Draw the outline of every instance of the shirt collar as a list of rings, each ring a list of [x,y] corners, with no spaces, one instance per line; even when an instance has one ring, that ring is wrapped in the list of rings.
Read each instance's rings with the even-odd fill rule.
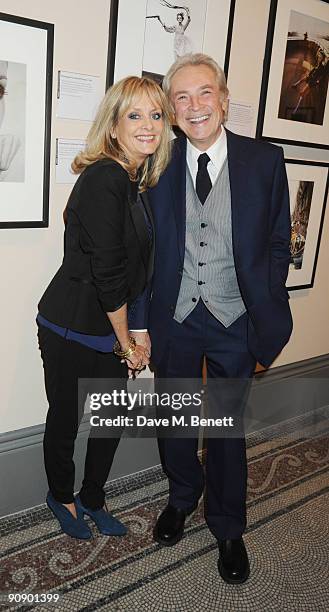
[[[187,162],[190,168],[197,167],[197,161],[199,156],[203,153],[207,153],[211,161],[218,170],[219,170],[223,162],[223,158],[225,158],[227,154],[227,137],[225,129],[223,125],[221,127],[221,132],[218,138],[213,145],[212,145],[205,151],[201,151],[191,144],[191,143],[187,138]]]

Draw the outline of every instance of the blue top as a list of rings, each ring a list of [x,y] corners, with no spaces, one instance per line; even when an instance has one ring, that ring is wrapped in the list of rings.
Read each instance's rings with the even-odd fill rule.
[[[68,340],[73,340],[97,351],[104,352],[112,352],[116,338],[115,334],[112,333],[106,336],[99,336],[84,334],[57,325],[47,320],[38,312],[37,319],[37,323],[48,328],[57,334]]]
[[[94,350],[101,352],[112,352],[116,341],[116,337],[114,333],[103,336],[99,336],[80,333],[53,323],[38,313],[36,320],[38,324],[43,325],[62,337],[68,340],[73,340]],[[140,298],[139,296],[128,309],[128,327],[130,328],[134,327],[133,322],[135,308]]]
[[[112,352],[116,341],[116,337],[114,333],[109,334],[105,336],[99,336],[80,333],[64,327],[54,324],[40,314],[39,312],[36,319],[37,323],[46,327],[53,331],[55,333],[68,340],[73,340],[94,350],[101,352]],[[134,314],[136,306],[141,297],[140,295],[128,308],[128,328],[134,328]]]

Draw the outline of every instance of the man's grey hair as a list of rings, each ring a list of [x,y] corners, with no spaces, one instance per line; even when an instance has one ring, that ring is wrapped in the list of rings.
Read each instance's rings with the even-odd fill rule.
[[[214,59],[205,54],[199,53],[189,54],[179,57],[172,65],[169,69],[163,80],[162,86],[165,93],[170,100],[170,98],[172,79],[179,69],[184,68],[182,67],[205,65],[209,67],[214,73],[219,86],[220,92],[222,93],[223,99],[227,98],[229,93],[224,72]]]

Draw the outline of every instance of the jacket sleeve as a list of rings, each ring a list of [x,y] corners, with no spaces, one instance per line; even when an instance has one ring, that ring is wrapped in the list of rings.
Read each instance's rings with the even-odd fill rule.
[[[151,280],[147,285],[142,293],[138,296],[134,302],[132,307],[129,313],[129,329],[136,331],[143,330],[148,328],[148,321],[149,307],[151,294],[152,284]]]
[[[127,255],[124,243],[125,219],[125,209],[127,205],[129,182],[128,176],[122,167],[113,164],[92,169],[84,178],[81,184],[75,211],[79,218],[83,229],[81,239],[81,248],[90,255],[91,271],[100,304],[105,312],[118,310],[127,300],[129,292],[127,281]]]
[[[278,157],[274,172],[274,176],[271,201],[270,226],[270,241],[271,263],[271,283],[276,284],[281,283],[284,287],[287,277],[289,268],[290,258],[291,222],[290,215],[289,192],[283,152],[282,148],[280,148]]]

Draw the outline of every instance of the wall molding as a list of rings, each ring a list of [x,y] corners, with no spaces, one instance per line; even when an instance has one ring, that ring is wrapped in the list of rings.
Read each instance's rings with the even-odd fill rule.
[[[43,464],[42,443],[44,431],[44,423],[33,426],[0,434],[0,486],[2,491],[6,490],[6,496],[2,496],[0,503],[0,517],[5,515],[29,508],[44,502],[45,494],[47,487]],[[268,385],[275,385],[288,379],[301,378],[318,379],[329,379],[329,354],[270,369],[255,375],[252,385],[252,394],[260,398]],[[111,480],[124,476],[136,474],[143,470],[159,465],[159,459],[156,441],[152,439],[141,439],[123,438],[119,446],[111,472]],[[77,482],[81,479],[84,460],[85,447],[89,430],[89,415],[84,415],[79,431],[76,443],[75,460],[77,471]],[[307,397],[298,398],[299,405],[301,398],[303,406],[307,405]]]
[[[42,444],[45,427],[45,423],[32,426],[0,434],[0,454],[6,452],[39,444]],[[78,436],[82,436],[89,431],[89,420],[88,415],[84,415],[79,428]]]
[[[303,378],[321,377],[326,378],[329,374],[329,354],[325,354],[319,356],[281,366],[276,367],[260,372],[255,375],[255,380],[265,382],[285,379],[291,377],[305,377]]]

